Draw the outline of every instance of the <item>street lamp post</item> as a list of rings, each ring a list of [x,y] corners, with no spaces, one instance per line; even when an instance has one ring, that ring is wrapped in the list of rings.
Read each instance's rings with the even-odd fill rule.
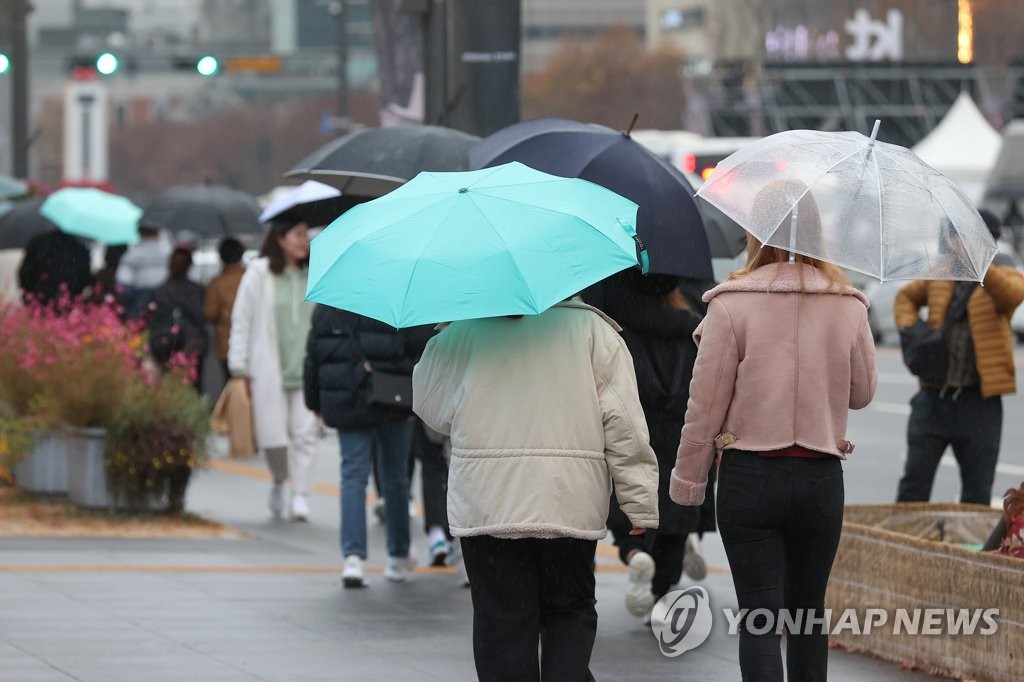
[[[346,4],[345,0],[332,0],[328,7],[331,14],[334,18],[336,27],[337,57],[338,61],[337,70],[337,109],[336,114],[341,125],[347,125],[348,119],[348,105],[347,54],[348,50]]]
[[[12,88],[11,107],[12,127],[11,131],[12,163],[13,174],[17,177],[28,177],[28,148],[30,143],[28,125],[29,99],[28,62],[28,51],[26,29],[27,16],[30,9],[28,0],[13,0],[8,3],[12,53]]]

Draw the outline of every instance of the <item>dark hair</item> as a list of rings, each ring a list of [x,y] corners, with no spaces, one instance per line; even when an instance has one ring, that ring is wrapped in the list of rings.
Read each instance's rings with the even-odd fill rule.
[[[275,274],[281,274],[285,268],[285,258],[283,250],[278,242],[279,238],[283,237],[301,222],[272,220],[264,238],[259,255],[268,259],[270,271]],[[308,267],[308,257],[299,262],[299,268]]]
[[[171,254],[169,261],[169,277],[172,279],[178,279],[186,277],[193,263],[192,253],[189,249],[178,247]]]
[[[227,237],[220,242],[218,250],[221,261],[225,264],[232,264],[240,262],[244,253],[244,247],[239,240],[232,237]]]
[[[104,257],[104,263],[105,267],[116,270],[119,264],[121,259],[127,250],[127,245],[108,245],[105,250]]]
[[[159,236],[160,231],[160,227],[152,222],[140,221],[138,225],[138,231],[141,237],[154,237]]]

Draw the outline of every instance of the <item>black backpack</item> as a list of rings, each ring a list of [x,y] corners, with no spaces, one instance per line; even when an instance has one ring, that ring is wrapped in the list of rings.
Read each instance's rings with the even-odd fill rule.
[[[900,340],[903,360],[908,369],[922,381],[926,383],[945,384],[947,375],[947,331],[951,323],[962,318],[966,312],[966,308],[974,289],[973,285],[969,292],[958,299],[954,296],[947,313],[943,326],[937,329],[920,320],[911,325],[900,330]]]

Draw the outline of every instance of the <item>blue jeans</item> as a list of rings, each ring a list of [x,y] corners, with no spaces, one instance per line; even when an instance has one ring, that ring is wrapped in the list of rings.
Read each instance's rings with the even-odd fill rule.
[[[387,422],[367,429],[339,431],[341,450],[341,547],[343,556],[357,555],[365,559],[367,554],[366,491],[371,470],[371,459],[376,451],[380,458],[381,492],[385,500],[385,516],[389,557],[408,557],[410,544],[410,529],[408,508],[409,492],[408,463],[410,455],[413,423],[409,418]]]

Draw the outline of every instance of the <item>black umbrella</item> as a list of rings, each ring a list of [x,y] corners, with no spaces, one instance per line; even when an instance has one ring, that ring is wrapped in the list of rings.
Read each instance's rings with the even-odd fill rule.
[[[696,202],[702,217],[710,248],[711,257],[732,259],[739,255],[746,247],[748,233],[741,226],[715,206],[707,201],[701,200]],[[691,186],[691,194],[695,194],[695,188]]]
[[[705,201],[699,201],[698,206],[702,215],[709,243],[712,258],[734,258],[745,250],[747,242],[747,233],[740,225],[723,213],[720,209]]]
[[[635,141],[627,134],[602,126],[555,118],[548,118],[522,122],[496,132],[473,147],[469,154],[472,168],[480,168],[518,161],[539,170],[564,177],[576,177],[588,180],[616,192],[639,205],[637,230],[650,255],[650,272],[699,279],[711,279],[713,275],[707,235],[690,186],[682,173]]]
[[[38,235],[57,230],[57,226],[38,212],[43,202],[42,197],[5,204],[6,210],[0,209],[0,249],[17,249],[24,248],[30,239]]]
[[[185,231],[205,237],[217,238],[232,235],[261,234],[262,227],[258,219],[260,210],[254,199],[246,193],[223,186],[202,184],[198,185],[181,185],[170,188],[159,195],[146,206],[139,223],[152,225],[175,233]]]
[[[317,180],[340,188],[345,196],[374,198],[384,195],[423,171],[459,171],[468,169],[468,150],[480,138],[452,129],[434,126],[413,125],[379,128],[368,128],[359,130],[327,143],[297,163],[285,176]]]

